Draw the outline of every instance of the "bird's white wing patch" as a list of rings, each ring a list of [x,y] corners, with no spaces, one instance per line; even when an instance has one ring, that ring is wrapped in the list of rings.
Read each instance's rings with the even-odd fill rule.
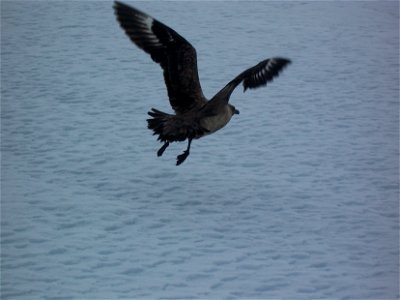
[[[262,70],[264,71],[265,69],[266,72],[270,72],[271,71],[273,66],[276,65],[276,61],[273,59],[269,59],[271,60],[268,60],[266,65]]]
[[[152,29],[154,21],[155,20],[151,17],[147,15],[148,16],[144,16],[141,20],[143,25],[144,25],[144,29],[146,36],[146,38],[147,42],[154,46],[158,46],[158,47],[162,46],[162,44],[159,39],[154,33]]]

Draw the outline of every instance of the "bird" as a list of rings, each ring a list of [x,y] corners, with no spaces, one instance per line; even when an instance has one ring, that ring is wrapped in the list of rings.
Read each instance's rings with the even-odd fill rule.
[[[182,154],[177,156],[176,165],[181,165],[189,155],[192,141],[213,133],[222,128],[231,120],[232,116],[239,113],[235,106],[229,103],[230,96],[238,85],[243,84],[244,92],[248,89],[254,89],[265,85],[276,77],[292,60],[280,57],[266,58],[254,66],[242,72],[229,82],[214,96],[209,100],[203,95],[198,73],[196,49],[183,37],[174,30],[151,16],[131,6],[115,0],[113,7],[116,19],[131,41],[150,56],[153,61],[161,66],[170,104],[175,113],[171,114],[153,108],[147,113],[151,118],[147,119],[148,127],[163,145],[157,152],[158,157],[162,156],[170,143],[188,141],[187,147]]]

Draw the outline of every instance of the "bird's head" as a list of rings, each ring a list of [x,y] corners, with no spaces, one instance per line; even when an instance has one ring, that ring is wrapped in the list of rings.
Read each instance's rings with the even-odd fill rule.
[[[240,114],[239,110],[237,110],[234,106],[229,104],[232,114],[232,115],[236,114]]]

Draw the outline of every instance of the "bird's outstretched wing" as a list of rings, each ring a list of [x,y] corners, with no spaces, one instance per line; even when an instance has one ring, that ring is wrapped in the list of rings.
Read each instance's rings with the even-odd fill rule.
[[[171,106],[177,113],[182,113],[195,107],[199,107],[205,104],[206,100],[203,94],[199,80],[198,74],[196,50],[193,46],[175,31],[152,17],[132,7],[117,1],[114,4],[115,13],[118,21],[130,39],[140,48],[150,55],[152,59],[162,67],[165,81]]]
[[[256,65],[246,70],[241,73],[231,81],[221,90],[213,97],[211,101],[228,101],[231,94],[236,87],[243,81],[244,92],[248,89],[254,89],[265,85],[279,75],[279,74],[287,65],[291,63],[290,59],[276,57],[278,58],[270,58],[262,61]]]
[[[265,60],[261,62],[255,66],[245,71],[237,77],[243,78],[243,86],[245,92],[248,88],[252,89],[264,86],[270,81],[272,81],[274,77],[277,77],[282,69],[291,62],[289,59],[281,58],[271,58]]]

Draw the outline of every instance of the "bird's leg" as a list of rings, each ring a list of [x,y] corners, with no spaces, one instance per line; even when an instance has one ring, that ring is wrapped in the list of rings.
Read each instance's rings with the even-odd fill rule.
[[[158,157],[162,156],[162,155],[166,149],[169,145],[169,142],[165,142],[163,146],[158,150],[157,155]]]
[[[188,142],[188,146],[187,148],[182,154],[177,156],[177,161],[176,165],[178,165],[182,164],[189,155],[190,153],[190,148],[192,140],[192,138],[190,138]]]

